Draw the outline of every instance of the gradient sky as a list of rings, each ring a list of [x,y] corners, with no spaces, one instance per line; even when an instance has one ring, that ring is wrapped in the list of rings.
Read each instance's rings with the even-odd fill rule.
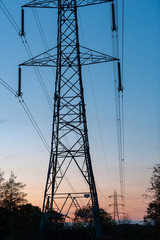
[[[124,104],[125,126],[125,148],[126,202],[126,211],[133,220],[142,219],[147,205],[142,196],[149,185],[149,180],[152,173],[152,167],[160,161],[160,110],[159,106],[160,100],[160,48],[159,44],[160,38],[160,0],[149,1],[127,0],[125,4],[125,32],[124,55]],[[89,139],[93,166],[99,197],[100,205],[110,212],[114,211],[107,206],[113,201],[107,197],[113,194],[115,188],[119,194],[119,173],[116,131],[116,120],[114,96],[113,67],[112,63],[105,63],[83,68],[83,77],[89,134]],[[26,184],[26,191],[28,195],[28,201],[36,205],[42,206],[43,196],[49,160],[49,154],[44,146],[17,99],[0,84],[0,167],[5,173],[6,180],[9,177],[11,170],[17,175],[17,179]],[[112,55],[111,45],[110,8],[108,4],[104,4],[96,6],[88,7],[79,10],[79,27],[81,45],[107,54]],[[27,54],[20,38],[0,8],[0,29],[1,33],[0,44],[0,77],[10,85],[13,89],[17,90],[18,74],[18,65],[28,59]],[[22,90],[24,99],[48,142],[50,144],[51,135],[52,113],[47,103],[32,67],[25,67],[22,71]],[[46,50],[45,49],[36,25],[32,9],[25,9],[25,30],[28,43],[34,56]],[[56,46],[57,31],[56,27],[57,17],[57,10],[38,9],[37,11],[50,48]],[[4,3],[19,26],[21,17],[20,6],[28,2],[26,1],[9,0]],[[51,98],[53,98],[55,76],[51,69],[41,69],[41,73]],[[92,83],[105,150],[106,161],[102,149],[92,89],[90,80]],[[122,1],[119,1],[119,17]],[[69,179],[75,182],[75,174]],[[120,33],[121,31],[121,20],[120,22]]]

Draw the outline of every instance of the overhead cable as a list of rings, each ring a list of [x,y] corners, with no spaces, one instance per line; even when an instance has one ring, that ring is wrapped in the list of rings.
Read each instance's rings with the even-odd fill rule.
[[[49,145],[46,140],[36,121],[35,120],[23,98],[18,96],[15,90],[9,85],[1,78],[0,79],[0,84],[2,85],[19,100],[19,102],[21,105],[26,114],[33,126],[37,133],[44,145],[48,152],[50,153],[50,149]],[[68,176],[64,176],[65,179],[68,184],[74,193],[75,192],[76,192],[74,188],[71,183],[67,177]]]
[[[20,29],[15,21],[6,7],[2,1],[0,1],[0,5],[1,3],[0,7],[5,15],[6,15],[7,18],[14,28],[17,33],[19,34],[20,30]]]
[[[95,109],[96,117],[98,128],[101,144],[103,154],[106,168],[108,175],[109,180],[112,186],[113,189],[113,186],[112,179],[111,175],[107,160],[104,144],[103,137],[102,138],[102,133],[100,125],[99,115],[97,106],[96,101],[95,95],[94,93],[94,89],[93,87],[91,75],[89,66],[88,65],[88,70],[90,83],[92,95],[93,97],[93,101]],[[85,47],[85,41],[83,32],[83,28],[82,27],[80,15],[79,16],[81,27],[82,32],[83,44]],[[107,197],[102,193],[102,191],[100,189],[97,184],[96,184],[99,191],[101,195],[105,198]]]
[[[117,67],[115,63],[113,63],[114,75],[114,79],[115,99],[116,117],[117,121],[117,134],[118,152],[119,164],[120,184],[120,191],[122,196],[126,195],[125,194],[125,179],[124,158],[124,117],[123,96],[123,59],[124,39],[124,0],[123,0],[122,9],[122,57],[121,66],[119,60]],[[112,4],[112,10],[114,6],[115,8],[115,17],[114,21],[116,25],[117,26],[113,29],[112,27],[112,46],[113,56],[119,58],[119,42],[118,21],[118,5],[117,0],[114,0]],[[120,72],[121,68],[122,66],[122,71]],[[118,81],[117,83],[117,79],[118,77]],[[112,16],[113,19],[113,14]],[[113,13],[113,9],[112,12]]]
[[[3,5],[0,5],[0,6],[5,15],[16,31],[21,38],[26,51],[29,58],[33,58],[33,55],[31,50],[28,44],[25,34],[22,37],[20,29],[12,16],[7,8],[1,0],[0,2]],[[44,94],[49,105],[51,109],[52,111],[53,109],[53,104],[48,92],[48,91],[45,85],[42,77],[40,73],[40,72],[36,66],[33,67],[39,82]]]
[[[13,90],[13,88],[8,85],[4,80],[0,78],[0,84],[1,84],[8,90],[16,97],[17,97],[23,108],[25,112],[30,120],[32,124],[39,136],[46,148],[50,153],[50,148],[43,134],[34,118],[29,109],[27,105],[22,97],[18,97],[17,93],[15,93],[17,92]]]

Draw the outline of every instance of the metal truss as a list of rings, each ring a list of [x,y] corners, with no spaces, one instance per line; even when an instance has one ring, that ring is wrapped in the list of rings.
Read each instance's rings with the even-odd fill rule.
[[[91,202],[94,220],[94,223],[97,237],[102,237],[97,193],[92,166],[89,145],[87,123],[82,78],[82,71],[81,67],[84,65],[107,62],[117,60],[117,59],[108,55],[83,47],[79,45],[79,39],[77,13],[77,7],[91,5],[100,3],[111,2],[109,1],[95,1],[91,0],[85,1],[73,0],[43,1],[33,1],[23,6],[23,7],[27,7],[58,8],[58,30],[57,47],[51,49],[19,65],[22,66],[56,67],[56,75],[54,101],[53,126],[52,133],[51,150],[49,164],[46,184],[44,196],[43,209],[44,214],[51,214],[54,210],[63,215],[64,207],[70,198],[71,203],[65,216],[68,216],[70,208],[74,205],[78,208],[81,207],[75,195],[73,198],[73,193],[65,193],[65,198],[64,205],[60,208],[56,201],[57,196],[61,193],[59,191],[68,170],[73,162],[76,165],[88,186],[89,192],[89,201]]]
[[[59,193],[59,194],[57,193],[54,199],[54,203],[57,208],[57,212],[62,215],[63,215],[64,219],[69,218],[71,217],[68,215],[72,207],[77,210],[79,210],[81,208],[78,200],[79,199],[89,198],[89,200],[87,202],[86,206],[88,206],[90,202],[91,199],[90,198],[90,192],[86,192],[81,193]],[[63,202],[61,208],[60,208],[58,204],[58,200],[62,200]],[[63,211],[65,207],[67,204],[68,202],[68,209],[67,207],[65,215],[64,216]]]
[[[37,0],[38,1],[34,0],[32,1],[27,4],[22,6],[23,7],[29,7],[34,8],[32,7],[39,8],[58,8],[58,0],[39,0],[41,1]],[[77,7],[81,7],[93,5],[104,3],[111,2],[114,0],[77,0],[76,3]],[[68,9],[68,5],[70,8],[70,3],[71,5],[73,1],[68,1],[66,0],[65,8]]]
[[[117,60],[119,60],[115,58],[106,54],[101,53],[90,49],[85,47],[80,46],[80,60],[81,66],[86,65],[94,64],[99,63],[108,62]],[[53,52],[58,49],[57,48],[57,47],[49,50],[21,64],[19,65],[22,66],[30,66],[49,67],[56,67],[57,61],[57,54]],[[79,63],[75,62],[76,54],[74,51],[73,54],[70,54],[70,52],[62,52],[61,59],[61,66],[63,67],[67,67],[68,65],[73,66],[77,66],[78,64]]]

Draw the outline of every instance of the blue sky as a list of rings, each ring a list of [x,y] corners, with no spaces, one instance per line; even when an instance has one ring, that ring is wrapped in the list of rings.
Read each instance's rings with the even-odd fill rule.
[[[159,44],[160,38],[160,4],[159,0],[149,1],[127,0],[125,4],[124,74],[124,104],[125,126],[125,154],[126,176],[126,204],[131,219],[142,218],[146,206],[143,202],[142,194],[149,185],[149,180],[152,173],[151,167],[160,162],[160,110],[159,106],[160,98],[160,70],[159,66],[160,48]],[[113,193],[115,188],[119,193],[119,181],[115,107],[114,96],[113,69],[112,63],[105,63],[83,68],[83,77],[91,153],[94,171],[97,185],[100,190],[100,204],[108,210],[109,201],[107,197]],[[18,180],[25,183],[29,201],[41,206],[48,167],[49,155],[26,115],[17,99],[0,84],[0,133],[0,168],[5,171],[6,179],[9,175],[11,170],[18,176]],[[111,47],[110,10],[108,3],[103,5],[88,7],[79,10],[80,45],[105,53],[112,55]],[[0,8],[0,22],[1,38],[0,77],[16,90],[18,79],[18,65],[28,59],[28,57],[20,38]],[[51,134],[52,114],[32,67],[24,67],[22,71],[22,90],[24,99],[50,145]],[[36,25],[32,10],[25,8],[25,24],[26,38],[34,56],[46,50],[45,49]],[[41,9],[37,11],[50,48],[55,46],[57,33],[56,25],[57,19],[57,10],[52,10]],[[27,2],[23,1],[8,0],[4,3],[19,26],[21,17],[20,6]],[[55,76],[51,69],[40,70],[51,98],[53,98]],[[105,148],[106,161],[102,149],[92,89],[90,81],[92,82],[103,140]],[[119,17],[121,13],[121,1],[119,1]],[[119,29],[121,34],[121,19]],[[70,179],[75,181],[74,176]]]

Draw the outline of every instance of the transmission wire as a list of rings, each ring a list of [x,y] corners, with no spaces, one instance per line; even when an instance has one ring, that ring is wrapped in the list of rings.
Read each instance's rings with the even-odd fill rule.
[[[0,84],[1,84],[8,90],[16,97],[19,99],[19,103],[20,103],[22,107],[29,119],[36,131],[44,145],[49,153],[50,153],[50,149],[49,145],[46,140],[36,121],[35,120],[23,98],[18,96],[15,90],[11,87],[1,78],[0,79]],[[68,176],[64,176],[65,179],[68,184],[74,193],[76,192],[74,188],[71,183],[67,177]],[[62,172],[63,174],[63,171]]]
[[[8,90],[14,95],[16,96],[17,94],[12,87],[10,87],[1,77],[0,79],[0,83]]]
[[[7,18],[14,28],[19,35],[20,29],[16,23],[11,15],[2,1],[2,0],[0,2],[3,6],[4,7],[0,6],[0,7]]]
[[[123,169],[124,187],[123,185],[124,191],[124,202],[125,200],[125,146],[124,131],[124,110],[123,97],[123,93],[122,95],[122,132],[123,134],[122,139],[123,137],[122,141],[123,139],[122,143],[123,155]],[[125,9],[124,0],[122,0],[122,85],[123,87],[124,77],[124,35],[125,27],[124,29],[125,13]],[[125,202],[124,203],[125,205]]]
[[[115,99],[116,114],[117,122],[117,133],[118,147],[119,163],[120,183],[121,194],[123,197],[125,193],[125,189],[124,164],[124,116],[123,97],[123,91],[117,93],[117,75],[116,66],[114,62],[113,65],[114,71]],[[113,53],[114,57],[116,55],[119,59],[119,50],[118,23],[118,7],[117,0],[115,2],[116,6],[116,10],[117,26],[116,33],[114,32],[112,32],[112,48]],[[124,56],[123,52],[124,50],[124,0],[123,0],[122,9],[122,83],[123,81],[123,60]]]
[[[51,110],[53,110],[53,107],[51,99],[45,85],[42,77],[40,73],[40,72],[36,66],[33,66],[33,68],[35,72],[39,82],[44,94],[49,105]],[[23,43],[27,53],[29,57],[29,58],[33,58],[33,55],[26,39],[26,37],[24,37],[24,41],[25,40],[24,42],[22,38],[22,43]]]
[[[48,50],[49,48],[45,35],[40,21],[39,18],[38,14],[35,8],[32,8],[32,10],[37,26],[40,33],[40,35],[42,39],[45,49]]]
[[[90,83],[92,92],[93,100],[95,108],[97,122],[99,134],[100,136],[101,144],[104,157],[105,163],[107,170],[110,182],[111,182],[112,187],[113,189],[112,177],[111,179],[110,171],[108,166],[107,159],[104,146],[103,138],[102,136],[100,124],[98,111],[97,107],[96,100],[95,96],[92,82],[91,78],[90,69],[88,65],[88,70]],[[84,44],[85,47],[85,42],[84,38],[83,29],[82,27],[80,15],[79,16],[81,26],[82,36]],[[100,186],[99,188],[97,182],[96,184],[98,189],[101,195],[105,198],[106,198],[100,189]]]
[[[22,107],[27,115],[32,124],[42,141],[48,151],[50,152],[50,148],[43,134],[34,118],[29,109],[23,98],[18,96],[16,92],[17,91],[12,90],[14,89],[8,85],[4,80],[0,78],[0,83],[8,90],[16,97],[18,98],[19,102],[20,102]]]
[[[21,35],[21,32],[19,27],[18,26],[10,13],[7,8],[1,0],[0,3],[2,3],[3,7],[2,9],[2,6],[0,6],[7,18],[14,28],[20,37],[21,37],[22,41],[22,42],[29,57],[29,58],[33,58],[33,55],[27,41],[26,37]],[[41,75],[37,67],[35,66],[33,66],[35,72],[42,89],[48,103],[52,111],[53,108],[53,105],[47,90]]]
[[[39,136],[46,148],[48,152],[50,152],[50,148],[42,133],[29,109],[24,101],[24,99],[19,99],[19,103],[20,101],[22,107],[30,120],[32,124]],[[46,98],[51,109],[52,111],[53,107],[50,98],[46,88],[40,73],[37,67],[33,66],[34,69],[38,79]],[[41,33],[41,38],[43,35],[43,42],[46,48],[47,47],[48,49],[48,45],[42,28],[36,11],[35,11],[34,15],[38,26],[39,23],[40,27],[38,27],[38,28]],[[3,9],[2,9],[8,19],[12,25],[15,29],[18,34],[20,33],[20,29],[9,12],[5,6],[4,6],[8,14],[9,14],[10,18],[7,15]],[[29,58],[33,58],[33,55],[29,46],[27,40],[25,36],[21,36],[22,42],[29,57]],[[7,83],[6,85],[2,83],[0,83],[5,87],[12,93],[16,96],[17,96],[17,94]],[[66,175],[65,177],[64,175],[65,179],[72,190],[74,192],[76,192],[72,185]],[[10,19],[11,17],[12,21]],[[1,3],[4,5],[2,2]],[[1,80],[4,82],[2,79]]]

